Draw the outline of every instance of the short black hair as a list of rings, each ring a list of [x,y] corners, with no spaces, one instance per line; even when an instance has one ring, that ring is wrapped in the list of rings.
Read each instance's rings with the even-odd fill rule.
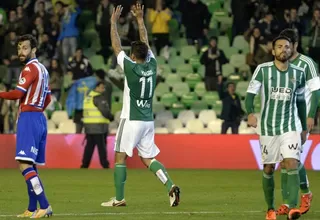
[[[294,29],[286,28],[288,29],[283,30],[280,34],[280,36],[283,36],[289,38],[292,43],[294,44],[298,42],[299,42],[299,36],[298,32]]]
[[[97,88],[101,85],[105,86],[104,85],[106,84],[102,81],[98,81],[96,84],[96,87],[94,88]]]
[[[217,42],[218,42],[218,37],[215,36],[211,36],[209,40],[209,41],[214,40]]]
[[[286,40],[291,43],[293,42],[287,37],[285,36],[281,36],[281,35],[277,37],[273,40],[272,45],[274,47],[275,47],[275,43],[279,40]]]
[[[21,42],[25,41],[29,41],[30,43],[31,49],[37,48],[37,41],[35,37],[33,35],[29,34],[25,34],[25,35],[20,36],[17,41],[17,45],[18,44]]]
[[[136,59],[141,60],[146,60],[147,56],[148,56],[148,52],[149,48],[147,44],[141,41],[135,41],[131,43],[131,53],[135,55]]]

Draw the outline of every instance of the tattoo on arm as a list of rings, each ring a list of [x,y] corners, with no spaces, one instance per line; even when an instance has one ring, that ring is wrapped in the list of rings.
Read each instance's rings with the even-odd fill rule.
[[[148,35],[148,34],[143,20],[140,21],[138,21],[138,25],[139,29],[140,40],[148,45],[149,48]]]
[[[115,23],[111,23],[111,33],[110,31],[111,37],[112,47],[116,56],[118,56],[118,54],[122,51],[121,42],[117,29],[117,24]]]

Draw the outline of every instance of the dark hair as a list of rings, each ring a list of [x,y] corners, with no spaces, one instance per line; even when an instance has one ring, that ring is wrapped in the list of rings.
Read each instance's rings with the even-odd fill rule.
[[[146,60],[147,56],[148,56],[148,52],[149,48],[146,43],[145,43],[141,41],[135,41],[131,43],[131,52],[134,56],[135,54],[136,59],[141,60]]]
[[[280,33],[280,36],[283,36],[290,39],[290,41],[294,44],[298,42],[299,42],[299,37],[298,32],[293,29],[290,29],[288,28],[284,30]]]
[[[218,42],[218,38],[215,36],[211,36],[209,40],[209,41],[216,40],[214,41]]]
[[[33,35],[29,34],[25,34],[25,35],[20,36],[17,41],[17,45],[18,44],[21,42],[25,41],[29,41],[30,43],[31,49],[36,48],[37,48],[37,41],[35,37]]]
[[[105,72],[103,69],[99,69],[95,71],[96,76],[101,80],[104,80],[105,78],[106,73]]]
[[[105,86],[104,85],[106,84],[102,81],[98,81],[96,84],[96,87],[94,88],[97,88],[101,85]]]
[[[278,40],[286,40],[291,43],[293,42],[288,38],[288,37],[280,35],[281,36],[276,37],[273,41],[272,44],[274,48],[276,43]]]

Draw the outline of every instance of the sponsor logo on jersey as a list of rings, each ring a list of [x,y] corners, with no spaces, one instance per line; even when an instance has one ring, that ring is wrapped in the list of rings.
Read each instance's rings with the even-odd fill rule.
[[[151,106],[151,104],[147,101],[149,100],[136,100],[137,106],[141,108],[150,108]]]
[[[271,90],[271,99],[278,100],[287,101],[291,100],[292,90],[291,88],[281,87],[272,87]]]

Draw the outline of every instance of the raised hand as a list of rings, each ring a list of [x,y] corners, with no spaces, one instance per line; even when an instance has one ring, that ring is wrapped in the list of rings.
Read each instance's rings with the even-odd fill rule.
[[[119,5],[115,8],[113,8],[113,10],[111,18],[111,23],[116,23],[118,21],[123,9],[124,8],[120,5]]]
[[[131,12],[135,18],[136,17],[138,19],[143,19],[144,11],[144,5],[141,5],[141,3],[137,3],[132,9]]]

